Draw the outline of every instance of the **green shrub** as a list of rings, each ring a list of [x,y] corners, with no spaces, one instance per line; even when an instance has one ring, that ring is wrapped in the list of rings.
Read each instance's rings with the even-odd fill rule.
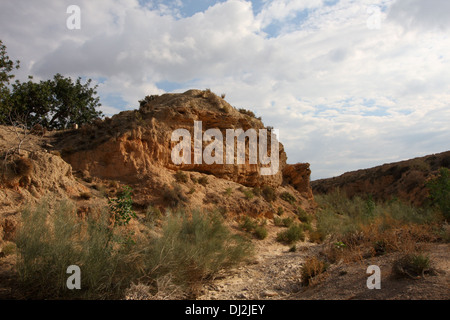
[[[35,299],[60,298],[95,298],[118,297],[120,293],[129,282],[139,276],[139,270],[135,262],[135,255],[130,255],[131,246],[117,245],[126,237],[121,228],[111,229],[109,223],[109,214],[105,211],[97,212],[89,215],[87,221],[81,221],[76,215],[74,206],[67,202],[60,202],[55,205],[54,211],[50,210],[50,206],[47,202],[43,202],[34,210],[27,208],[22,213],[22,225],[18,231],[16,240],[18,255],[17,269],[20,286],[23,292]],[[81,290],[69,290],[66,286],[67,275],[66,270],[69,265],[77,265],[82,269],[81,284]]]
[[[257,187],[254,187],[252,191],[254,195],[260,197],[262,194],[261,188]]]
[[[149,205],[146,210],[145,213],[145,222],[152,224],[156,223],[156,221],[161,220],[163,217],[163,215],[160,209],[156,208],[151,205]]]
[[[268,232],[266,228],[266,226],[267,222],[265,220],[260,223],[258,223],[258,221],[247,216],[245,216],[243,220],[240,224],[240,228],[254,235],[256,238],[261,240],[266,238],[268,236]]]
[[[310,215],[304,211],[301,207],[297,207],[296,211],[298,219],[302,222],[306,223],[310,223],[312,219],[311,215]]]
[[[267,202],[272,202],[276,200],[276,195],[275,191],[272,187],[268,186],[264,186],[262,189],[262,194],[264,198]]]
[[[293,195],[288,192],[283,192],[280,194],[280,198],[289,203],[292,205],[294,205],[297,200]]]
[[[225,193],[225,195],[229,196],[233,193],[233,189],[229,187],[230,188],[226,188]]]
[[[395,276],[400,277],[408,277],[416,279],[422,276],[423,277],[425,273],[431,271],[431,265],[429,257],[421,254],[410,253],[402,256],[398,259],[394,261],[393,266],[393,272]]]
[[[193,187],[191,187],[188,193],[189,195],[195,193],[196,189]]]
[[[13,242],[7,242],[3,244],[1,249],[0,252],[4,254],[6,256],[10,255],[16,252],[17,251],[17,247],[15,243]]]
[[[188,178],[187,174],[180,170],[178,170],[174,175],[175,178],[178,183],[186,183],[188,182]]]
[[[277,215],[279,215],[279,216],[283,215],[284,211],[285,210],[281,207],[278,207],[277,210]]]
[[[284,218],[274,217],[274,222],[275,226],[286,227],[290,227],[294,222],[293,218],[289,217]]]
[[[258,225],[254,230],[254,234],[258,239],[262,240],[266,238],[267,238],[268,234],[267,228],[261,225]]]
[[[256,117],[254,113],[251,111],[243,108],[239,108],[238,111],[242,114],[247,115],[253,118],[255,118]]]
[[[132,188],[128,186],[124,186],[122,191],[120,195],[116,198],[108,199],[111,215],[114,220],[115,224],[120,225],[127,225],[132,218],[136,218],[136,215],[132,208],[133,202],[131,196]]]
[[[204,214],[194,211],[190,219],[185,215],[178,214],[170,215],[163,228],[162,236],[152,240],[145,258],[146,269],[151,270],[150,277],[155,279],[170,274],[173,278],[175,283],[185,288],[194,296],[200,283],[213,275],[221,269],[232,266],[242,261],[250,255],[252,251],[249,242],[240,237],[233,235],[225,225],[219,214],[213,213]]]
[[[301,226],[302,227],[304,231],[313,232],[313,228],[310,223],[302,223]]]
[[[240,227],[244,230],[248,232],[253,232],[258,225],[258,224],[255,220],[250,218],[251,217],[245,216],[243,220],[240,225]]]
[[[198,179],[198,183],[204,186],[206,186],[209,182],[208,183],[208,178],[207,176],[203,176]]]
[[[296,224],[292,224],[288,229],[277,234],[277,241],[282,242],[287,244],[291,244],[296,242],[300,240],[304,241],[305,238],[302,227]]]
[[[251,243],[241,237],[232,234],[218,213],[203,213],[193,212],[192,216],[176,213],[168,216],[164,222],[161,235],[152,234],[135,241],[135,235],[125,226],[110,227],[108,209],[94,211],[84,220],[77,217],[75,207],[66,201],[50,205],[44,201],[35,209],[27,208],[22,213],[22,222],[16,237],[18,261],[16,267],[20,284],[17,288],[25,298],[42,299],[121,299],[132,283],[143,281],[150,285],[160,283],[160,279],[171,278],[178,287],[191,291],[199,287],[200,283],[220,270],[234,265],[249,257],[252,253]],[[81,270],[81,290],[69,290],[66,286],[67,275],[66,270],[69,265],[78,265]],[[157,212],[149,206],[149,216]],[[148,227],[153,228],[153,222],[146,221]]]
[[[442,212],[442,213],[447,220],[450,221],[450,170],[447,168],[440,168],[439,176],[429,182],[428,182],[427,186],[429,190],[432,202],[438,206]]]
[[[187,201],[187,199],[183,192],[179,184],[173,184],[172,188],[168,186],[165,186],[162,197],[164,202],[171,208],[175,208],[179,207],[182,203]]]
[[[254,195],[251,189],[242,189],[242,193],[245,195],[246,199],[250,200],[251,199],[255,196]]]

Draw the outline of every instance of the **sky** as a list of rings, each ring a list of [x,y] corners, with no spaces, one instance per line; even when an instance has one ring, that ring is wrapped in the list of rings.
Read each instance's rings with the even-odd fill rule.
[[[0,36],[11,59],[21,61],[21,68],[15,72],[17,80],[26,81],[29,74],[37,81],[51,78],[57,73],[76,78],[91,79],[97,84],[103,113],[110,116],[124,110],[138,109],[140,99],[148,95],[208,88],[219,95],[224,93],[228,102],[235,107],[249,109],[262,118],[265,125],[278,129],[290,163],[307,162],[311,164],[312,180],[340,175],[345,172],[450,150],[450,0],[271,0],[255,1],[233,0],[212,1],[202,0],[69,0],[16,0],[0,2]],[[74,12],[66,9],[71,5],[79,6],[80,28],[69,28]]]

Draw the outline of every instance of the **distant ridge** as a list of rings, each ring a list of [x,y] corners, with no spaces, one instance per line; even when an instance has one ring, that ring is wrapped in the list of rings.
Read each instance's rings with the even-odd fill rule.
[[[428,191],[425,185],[426,181],[435,176],[441,167],[450,168],[450,151],[444,152],[392,163],[382,165],[371,168],[348,172],[336,177],[316,180],[311,182],[311,186],[314,194],[326,194],[338,188],[350,197],[371,195],[375,200],[388,200],[397,198],[415,205],[422,205],[426,200],[428,196]]]

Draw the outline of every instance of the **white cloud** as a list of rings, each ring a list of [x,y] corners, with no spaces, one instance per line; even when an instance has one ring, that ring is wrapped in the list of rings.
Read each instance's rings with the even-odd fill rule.
[[[449,17],[450,7],[450,2],[447,0],[430,0],[426,1],[420,0],[398,0],[390,7],[389,14],[389,18],[403,26],[407,30],[415,30],[420,29],[446,31],[450,26],[450,21]]]

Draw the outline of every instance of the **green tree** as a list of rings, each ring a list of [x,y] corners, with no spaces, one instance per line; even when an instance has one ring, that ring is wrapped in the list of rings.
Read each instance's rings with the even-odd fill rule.
[[[62,129],[70,126],[74,124],[82,124],[87,123],[102,116],[102,112],[95,109],[101,106],[96,90],[97,86],[91,87],[92,81],[90,78],[83,84],[80,76],[74,81],[69,77],[65,77],[60,74],[56,74],[52,80],[34,82],[33,77],[29,76],[28,82],[21,82],[17,80],[12,86],[12,90],[9,88],[10,82],[15,77],[11,72],[14,68],[19,69],[19,61],[13,62],[6,53],[6,47],[0,39],[0,123],[5,124],[10,124],[10,117],[14,118],[27,119],[26,125],[29,127],[38,122],[42,125],[50,129]]]
[[[38,83],[33,82],[33,77],[29,76],[29,80],[26,82],[21,82],[17,81],[12,86],[12,92],[9,98],[9,108],[4,110],[8,114],[4,115],[8,118],[10,113],[13,118],[19,117],[26,120],[26,125],[31,126],[36,123],[40,123],[43,125],[47,125],[47,115],[51,112],[52,106],[52,94],[50,81],[42,81]],[[7,120],[5,124],[9,124]]]
[[[5,115],[7,115],[8,106],[9,104],[10,90],[8,86],[10,82],[15,76],[10,73],[15,69],[19,69],[20,65],[20,61],[13,62],[8,56],[6,51],[6,47],[0,39],[0,122],[4,122],[6,120]]]
[[[11,97],[11,111],[15,114],[28,114],[29,125],[39,122],[44,126],[51,129],[62,129],[70,126],[74,124],[84,124],[102,116],[102,112],[96,110],[100,105],[96,90],[97,86],[91,87],[92,80],[88,79],[84,85],[80,76],[75,82],[69,77],[65,77],[60,74],[56,74],[52,80],[41,81],[38,83],[33,82],[31,76],[28,82],[22,82],[17,81],[13,86]]]

